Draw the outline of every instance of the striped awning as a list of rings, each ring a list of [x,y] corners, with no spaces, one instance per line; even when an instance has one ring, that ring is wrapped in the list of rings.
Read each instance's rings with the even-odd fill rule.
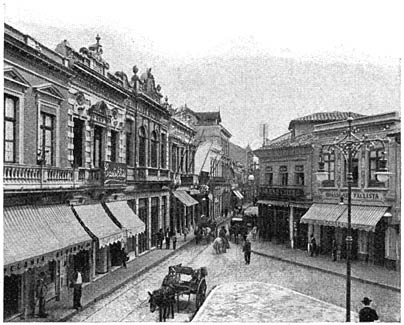
[[[78,205],[73,207],[79,217],[83,223],[89,230],[99,241],[99,248],[101,248],[122,240],[123,240],[123,233],[121,229],[117,226],[107,214],[101,204],[93,204],[89,205]]]
[[[241,200],[244,198],[242,194],[237,190],[234,190],[232,191],[237,198]]]
[[[351,208],[351,228],[360,230],[369,231],[374,231],[377,224],[386,212],[389,207],[371,206],[361,206],[353,205]],[[348,225],[348,213],[347,208],[337,222],[337,226],[346,228]]]
[[[181,190],[177,190],[173,192],[174,196],[179,200],[185,205],[189,207],[190,206],[192,206],[198,204],[198,201],[197,201],[193,198],[186,192]]]
[[[92,240],[90,236],[80,224],[70,207],[66,205],[56,205],[38,206],[31,205],[27,206],[4,207],[4,228],[3,232],[4,236],[4,268],[5,274],[21,274],[30,268],[44,265],[51,260],[60,259],[67,255],[76,254],[82,249],[90,249]]]
[[[302,218],[301,217],[300,223],[305,223],[318,225],[329,226],[337,226],[336,220],[343,214],[346,209],[346,205],[332,204],[324,204],[314,203]]]
[[[140,219],[128,205],[127,201],[119,201],[115,202],[110,202],[106,203],[107,207],[113,215],[119,222],[124,229],[127,230],[128,236],[134,236],[145,231],[145,226],[144,222]]]

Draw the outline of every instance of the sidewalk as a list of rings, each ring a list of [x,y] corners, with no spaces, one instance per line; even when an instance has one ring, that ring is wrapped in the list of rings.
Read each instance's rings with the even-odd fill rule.
[[[265,241],[252,241],[249,235],[252,245],[252,252],[259,255],[265,256],[283,261],[293,263],[305,267],[319,270],[343,277],[346,277],[346,260],[332,261],[331,256],[325,255],[319,255],[315,257],[310,257],[307,252],[299,249],[293,249],[289,248],[284,245]],[[351,274],[352,280],[378,285],[385,288],[399,292],[401,291],[400,272],[387,269],[383,267],[375,265],[370,265],[360,261],[352,261],[351,266]]]
[[[127,268],[119,267],[105,275],[100,277],[94,281],[83,286],[82,297],[82,303],[83,309],[87,307],[91,304],[107,296],[118,288],[144,273],[176,253],[177,251],[183,249],[194,240],[194,234],[188,234],[186,243],[183,240],[183,236],[178,236],[177,246],[176,250],[171,249],[167,250],[164,244],[162,250],[158,249],[154,249],[127,262]],[[42,318],[28,318],[24,320],[15,319],[11,321],[38,322],[49,322],[66,321],[78,312],[72,308],[73,300],[73,289],[69,289],[69,293],[62,297],[59,302],[52,302],[47,309],[48,316],[46,319]]]

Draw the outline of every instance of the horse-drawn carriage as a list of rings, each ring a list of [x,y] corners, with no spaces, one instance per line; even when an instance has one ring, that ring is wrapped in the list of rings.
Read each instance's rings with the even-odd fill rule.
[[[178,265],[170,266],[168,274],[164,277],[161,288],[150,293],[150,309],[153,313],[158,306],[160,313],[160,321],[164,320],[171,314],[174,319],[174,308],[175,300],[177,303],[177,310],[180,311],[180,302],[179,297],[183,295],[188,295],[188,301],[185,308],[189,306],[191,294],[195,295],[195,309],[197,310],[205,300],[207,287],[206,280],[207,271],[206,267],[195,269],[180,264]]]
[[[196,243],[200,243],[204,242],[204,243],[208,244],[213,241],[216,236],[216,223],[211,221],[204,220],[199,223],[198,224],[195,231]]]

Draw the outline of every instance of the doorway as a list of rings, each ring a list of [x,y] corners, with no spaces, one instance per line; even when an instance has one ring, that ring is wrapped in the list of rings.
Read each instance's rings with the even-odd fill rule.
[[[21,301],[21,297],[22,277],[21,275],[16,275],[12,274],[14,275],[4,277],[4,300],[3,298],[4,304],[4,320],[10,317],[19,313]]]

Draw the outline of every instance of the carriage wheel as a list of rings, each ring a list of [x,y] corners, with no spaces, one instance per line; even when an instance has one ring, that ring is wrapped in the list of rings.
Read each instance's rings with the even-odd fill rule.
[[[206,297],[206,293],[207,287],[206,281],[203,277],[200,282],[197,289],[196,295],[196,299],[195,306],[196,304],[196,309],[199,309],[200,307],[203,303]]]

